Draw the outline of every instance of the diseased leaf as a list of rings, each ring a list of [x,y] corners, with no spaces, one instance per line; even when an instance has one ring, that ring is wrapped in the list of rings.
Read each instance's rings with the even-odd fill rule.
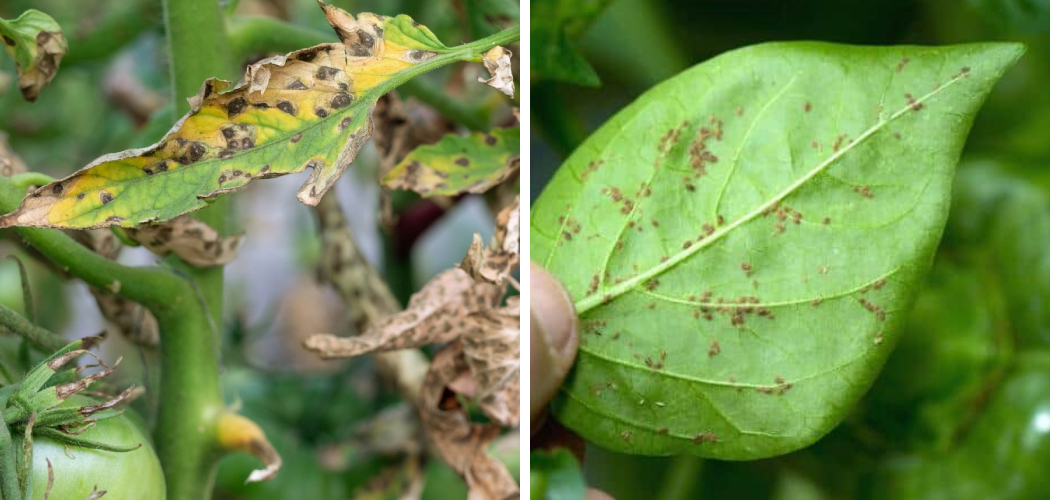
[[[836,426],[872,382],[898,336],[899,325],[930,262],[946,219],[952,174],[971,121],[992,85],[1024,52],[1017,44],[982,44],[945,47],[855,47],[817,43],[772,43],[741,49],[713,59],[660,84],[608,122],[573,154],[533,206],[532,256],[563,281],[574,301],[581,320],[581,344],[576,368],[552,405],[553,415],[585,438],[613,450],[642,454],[694,454],[723,459],[752,459],[785,453],[810,444]]]
[[[512,53],[508,50],[499,46],[495,46],[483,55],[483,62],[491,77],[487,80],[479,76],[478,81],[487,85],[495,89],[512,98],[514,97],[514,80],[511,65],[511,59]]]
[[[314,206],[348,166],[372,133],[371,112],[387,81],[449,50],[427,29],[403,15],[393,18],[364,13],[356,17],[322,2],[323,11],[343,43],[324,44],[263,60],[249,66],[242,81],[226,92],[229,82],[209,78],[196,96],[190,98],[191,110],[154,146],[102,156],[75,174],[42,187],[24,200],[18,210],[0,219],[0,228],[13,225],[70,228],[89,228],[119,224],[124,227],[167,220],[206,206],[207,200],[242,188],[255,179],[275,177],[312,168],[313,173],[297,194],[301,202]]]
[[[422,423],[430,441],[441,458],[463,477],[469,488],[468,500],[485,500],[517,498],[519,491],[513,477],[501,463],[486,453],[486,446],[500,434],[500,426],[492,423],[472,423],[465,409],[461,406],[452,392],[447,390],[450,384],[469,370],[463,354],[463,349],[459,342],[453,342],[445,347],[436,355],[426,376],[420,402]]]
[[[520,307],[518,297],[509,297],[505,307],[482,310],[468,315],[462,339],[463,352],[474,384],[473,396],[484,413],[494,421],[504,426],[513,427],[518,426],[520,403]]]
[[[510,277],[515,269],[519,267],[520,259],[519,251],[520,231],[519,198],[515,197],[513,204],[501,210],[496,219],[495,234],[491,244],[488,248],[483,245],[480,235],[475,234],[471,245],[466,256],[459,267],[468,273],[475,281],[485,281],[495,284],[500,284]]]
[[[475,132],[468,136],[448,134],[435,144],[420,146],[413,150],[391,171],[381,181],[388,188],[414,191],[425,197],[436,196],[451,196],[463,193],[482,193],[499,184],[519,171],[520,128],[513,127],[495,129],[489,133]]]
[[[304,346],[324,358],[355,356],[371,352],[396,350],[423,346],[428,344],[448,342],[458,337],[462,332],[463,321],[469,314],[495,306],[503,294],[503,288],[485,283],[476,283],[461,269],[450,269],[438,275],[412,297],[405,311],[374,321],[366,332],[356,337],[343,338],[327,334],[314,335],[304,342]]]
[[[243,236],[222,237],[212,228],[203,222],[191,216],[184,215],[161,224],[153,225],[146,225],[125,229],[127,236],[144,246],[157,255],[163,256],[174,253],[187,263],[200,267],[224,265],[234,260],[243,241]]]
[[[30,9],[14,20],[0,19],[0,37],[8,54],[14,59],[19,74],[18,85],[25,99],[31,102],[35,101],[41,89],[51,81],[57,72],[62,57],[66,54],[68,47],[60,26],[54,19],[40,11]]]

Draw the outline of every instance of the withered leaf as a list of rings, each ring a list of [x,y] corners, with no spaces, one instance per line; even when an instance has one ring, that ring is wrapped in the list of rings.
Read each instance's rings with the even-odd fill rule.
[[[497,284],[502,283],[511,276],[514,270],[519,266],[520,260],[519,248],[520,234],[519,197],[516,197],[510,206],[506,207],[497,214],[495,234],[491,243],[487,248],[483,245],[480,236],[476,234],[466,256],[459,266],[475,280]]]
[[[518,172],[520,163],[520,129],[516,127],[494,129],[488,133],[475,132],[467,136],[448,134],[435,144],[418,147],[405,156],[397,166],[382,178],[383,185],[392,189],[412,190],[425,197],[438,196],[451,196],[463,193],[482,193],[503,182]]]
[[[465,319],[471,313],[493,307],[503,295],[503,287],[485,283],[477,283],[461,269],[456,268],[440,273],[411,298],[407,308],[402,312],[376,320],[361,336],[344,338],[328,334],[313,335],[304,342],[305,347],[325,358],[355,356],[371,352],[398,350],[451,341],[461,334]]]
[[[203,222],[189,215],[184,215],[161,224],[153,225],[146,225],[125,229],[125,233],[133,240],[141,244],[157,255],[163,256],[174,253],[187,263],[200,267],[224,265],[234,260],[243,241],[243,236],[221,237],[218,232]]]
[[[218,420],[216,433],[219,444],[223,449],[233,451],[244,451],[254,455],[264,462],[265,468],[252,471],[245,482],[250,483],[270,480],[274,478],[282,465],[282,458],[266,437],[264,431],[254,422],[240,415],[233,413],[224,413]]]
[[[520,307],[518,297],[509,297],[505,307],[483,310],[468,315],[466,329],[461,339],[464,355],[475,385],[474,398],[484,413],[492,420],[508,427],[517,426],[519,420],[520,400]]]
[[[328,43],[259,61],[249,67],[240,83],[227,90],[231,83],[210,78],[190,101],[191,109],[158,143],[150,147],[102,156],[73,175],[44,186],[26,198],[17,211],[0,218],[0,228],[14,225],[69,228],[90,228],[118,224],[125,227],[168,220],[205,206],[208,200],[243,188],[253,181],[314,169],[297,196],[302,203],[314,206],[354,159],[372,133],[371,113],[376,100],[413,68],[451,51],[427,29],[403,15],[394,18],[365,13],[355,17],[334,7],[321,3],[329,22],[343,43]]]
[[[19,74],[18,85],[25,99],[31,102],[36,100],[41,89],[51,81],[57,72],[61,60],[69,48],[60,27],[54,19],[40,11],[30,9],[14,20],[0,19],[0,37],[7,52],[14,60]]]
[[[486,84],[512,98],[514,97],[514,82],[511,64],[511,59],[512,53],[508,50],[497,45],[483,55],[483,62],[492,77],[487,80],[479,76],[478,81]]]
[[[0,176],[9,177],[13,175],[27,172],[28,170],[26,166],[19,156],[14,153],[8,142],[8,136],[4,133],[0,131]]]
[[[454,393],[447,389],[450,384],[469,370],[463,351],[463,346],[458,342],[453,342],[445,347],[436,355],[426,376],[420,398],[421,418],[429,439],[442,459],[463,477],[469,488],[468,500],[500,500],[518,498],[519,488],[506,468],[486,452],[486,446],[500,434],[500,425],[492,423],[472,423],[466,411],[458,402]]]

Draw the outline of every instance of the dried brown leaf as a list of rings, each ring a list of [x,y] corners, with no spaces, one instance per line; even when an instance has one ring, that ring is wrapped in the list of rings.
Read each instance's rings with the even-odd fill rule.
[[[518,425],[520,410],[520,309],[518,297],[510,297],[505,307],[485,310],[470,314],[466,319],[467,326],[461,340],[464,354],[475,386],[474,397],[482,411],[491,419],[505,426],[514,427]]]
[[[519,249],[520,245],[520,197],[515,197],[513,203],[500,211],[496,218],[496,225],[494,238],[488,247],[484,246],[479,235],[475,234],[474,239],[460,267],[474,279],[480,282],[499,284],[510,278],[514,270],[519,267],[520,261]]]
[[[187,263],[200,267],[224,265],[234,260],[243,241],[243,236],[221,237],[218,232],[203,222],[191,216],[184,215],[161,224],[153,225],[144,225],[124,230],[127,235],[156,254],[162,256],[174,253]]]
[[[30,8],[16,19],[10,20],[0,19],[0,43],[14,60],[19,75],[18,85],[25,99],[31,102],[35,101],[41,89],[51,81],[57,72],[61,60],[68,50],[68,46],[60,25],[54,19],[42,12]]]
[[[0,176],[9,177],[13,175],[27,172],[28,170],[26,166],[19,156],[10,148],[7,135],[0,131]]]
[[[491,423],[472,423],[466,411],[459,403],[454,393],[447,389],[450,383],[469,370],[463,351],[463,346],[458,342],[453,342],[441,350],[435,357],[425,380],[420,402],[422,423],[430,441],[440,457],[463,477],[469,488],[468,500],[501,500],[519,497],[519,489],[512,476],[500,462],[487,454],[486,446],[500,434],[500,425]]]
[[[503,288],[486,283],[477,283],[461,269],[450,269],[438,275],[412,297],[405,311],[374,321],[365,333],[357,337],[342,338],[327,334],[314,335],[304,342],[305,347],[323,357],[350,357],[372,352],[405,349],[436,343],[450,342],[461,334],[465,318],[471,313],[493,307],[503,294]]]
[[[478,81],[486,84],[512,98],[514,97],[514,81],[511,66],[511,51],[497,45],[484,54],[483,58],[483,62],[492,77],[487,80],[479,76]]]
[[[136,303],[116,296],[110,293],[94,287],[89,288],[96,301],[103,316],[114,325],[127,340],[137,345],[150,348],[156,348],[159,344],[159,326],[155,317],[144,307]]]

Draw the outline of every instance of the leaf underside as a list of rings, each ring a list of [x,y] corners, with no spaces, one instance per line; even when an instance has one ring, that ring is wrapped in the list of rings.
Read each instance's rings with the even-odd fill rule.
[[[26,198],[18,210],[0,219],[0,228],[13,225],[68,228],[91,228],[118,224],[125,227],[170,219],[205,206],[210,199],[245,187],[252,180],[296,173],[312,167],[313,172],[298,194],[300,201],[313,206],[353,160],[372,132],[371,111],[381,94],[376,87],[404,70],[448,50],[430,31],[403,15],[392,17],[361,14],[356,18],[334,7],[322,4],[326,16],[343,42],[319,45],[262,61],[249,67],[243,80],[230,91],[222,92],[230,83],[213,79],[206,81],[198,95],[190,99],[192,109],[162,140],[151,147],[105,155],[67,178],[48,184]]]
[[[899,324],[929,263],[946,221],[953,170],[973,118],[990,87],[1024,50],[1017,44],[981,44],[938,48],[904,47],[863,48],[817,43],[776,43],[749,47],[717,57],[659,85],[605,124],[566,162],[532,208],[532,258],[562,279],[580,312],[581,344],[577,366],[552,406],[554,416],[585,438],[613,450],[648,455],[691,454],[724,459],[752,459],[785,453],[810,444],[836,426],[873,381],[897,337]]]

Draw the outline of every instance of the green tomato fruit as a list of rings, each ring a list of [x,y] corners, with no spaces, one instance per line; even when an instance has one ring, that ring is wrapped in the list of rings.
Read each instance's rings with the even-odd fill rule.
[[[106,490],[105,500],[162,500],[166,498],[165,480],[160,464],[144,426],[138,416],[127,410],[123,415],[102,420],[78,436],[83,439],[118,446],[131,446],[141,443],[141,448],[127,452],[115,452],[73,447],[67,449],[65,445],[43,437],[34,436],[32,482],[34,499],[42,499],[47,488],[48,476],[47,459],[53,465],[54,483],[48,500],[84,500],[96,486],[100,490]],[[94,399],[80,395],[73,395],[60,406],[81,406],[98,403]]]

